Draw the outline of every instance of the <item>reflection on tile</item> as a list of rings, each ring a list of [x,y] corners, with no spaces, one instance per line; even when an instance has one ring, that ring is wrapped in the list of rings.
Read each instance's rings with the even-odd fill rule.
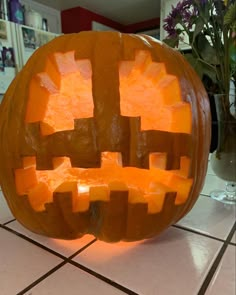
[[[229,245],[224,255],[208,288],[206,292],[207,295],[235,295],[236,287],[236,247],[234,246]]]
[[[0,224],[6,223],[7,222],[13,219],[14,218],[9,208],[8,207],[7,203],[4,197],[3,198],[3,194],[1,190],[0,191]]]
[[[215,175],[207,174],[205,179],[205,183],[203,188],[201,192],[201,193],[206,195],[210,195],[211,191],[215,190],[216,189],[225,189],[225,181],[221,179]]]
[[[54,239],[35,234],[30,231],[22,226],[19,222],[15,221],[7,225],[10,228],[28,237],[29,237],[35,241],[63,255],[64,256],[68,257],[86,245],[93,240],[94,240],[94,236],[90,235],[86,235],[79,239],[71,240],[64,240]]]
[[[221,242],[189,232],[174,228],[170,228],[157,238],[141,242],[128,243],[122,242],[114,244],[109,244],[99,241],[96,242],[74,258],[74,260],[86,266],[120,284],[140,294],[176,294],[176,289],[182,295],[196,294],[202,283],[203,279],[206,275],[222,244]]]
[[[17,294],[21,290],[25,288],[34,281],[51,269],[60,263],[62,260],[55,256],[24,240],[11,233],[4,229],[0,228],[0,245],[1,249],[0,254],[0,283],[1,289],[0,293],[4,295],[10,295]]]
[[[226,205],[222,203],[205,196],[200,196],[191,211],[181,220],[177,224],[191,229],[199,231],[202,233],[206,234],[222,239],[226,239],[233,226],[234,222],[235,222],[236,206]]]
[[[47,294],[48,295],[62,294],[77,295],[79,294],[84,295],[92,295],[96,294],[109,295],[119,295],[126,294],[113,287],[77,268],[69,264],[67,264],[54,273],[49,277],[44,280],[25,294],[29,295],[32,294],[43,295]]]

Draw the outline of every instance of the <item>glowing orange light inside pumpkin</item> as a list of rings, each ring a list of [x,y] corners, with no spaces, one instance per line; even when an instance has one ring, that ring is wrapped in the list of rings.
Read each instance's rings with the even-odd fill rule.
[[[53,193],[62,192],[72,192],[72,211],[77,212],[83,212],[89,209],[89,203],[98,200],[107,202],[111,191],[128,191],[128,203],[148,203],[148,213],[161,212],[167,192],[177,192],[175,202],[176,206],[185,202],[190,192],[193,180],[189,178],[190,164],[190,158],[185,156],[180,158],[180,170],[166,170],[167,162],[167,153],[149,153],[149,169],[142,169],[131,167],[123,167],[121,152],[101,152],[101,168],[79,168],[71,167],[70,157],[53,157],[53,170],[36,170],[36,157],[23,157],[23,168],[15,170],[16,189],[19,195],[28,195],[31,206],[37,211],[45,210],[45,204],[53,201]],[[157,130],[191,134],[191,109],[189,104],[182,101],[180,89],[177,78],[166,73],[165,64],[153,62],[149,53],[145,51],[138,51],[134,61],[122,61],[119,67],[120,87],[120,105],[121,115],[131,117],[141,117],[141,130]],[[74,119],[93,117],[92,78],[92,70],[89,60],[75,60],[73,52],[63,54],[54,54],[48,61],[45,72],[39,74],[31,80],[29,91],[29,100],[25,119],[25,123],[40,122],[41,133],[44,137],[58,131],[74,129]]]
[[[163,63],[152,62],[150,53],[146,51],[138,51],[135,59],[133,62],[127,61],[122,61],[120,65],[120,93],[121,115],[132,117],[137,117],[141,116],[141,130],[157,130],[184,133],[191,133],[191,112],[190,105],[187,103],[182,101],[179,83],[176,77],[167,74]]]
[[[83,60],[75,61],[73,52],[69,52],[64,54],[60,53],[56,53],[48,59],[45,72],[39,74],[31,80],[29,91],[29,99],[25,121],[28,123],[36,122],[40,122],[41,131],[42,135],[48,135],[58,131],[69,130],[74,130],[74,119],[93,117],[93,97],[92,99],[91,65],[89,60]]]

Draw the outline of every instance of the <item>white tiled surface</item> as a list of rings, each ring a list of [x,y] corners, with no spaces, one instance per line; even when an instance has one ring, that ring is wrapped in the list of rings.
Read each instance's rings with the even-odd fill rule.
[[[230,242],[226,241],[235,221],[235,206],[226,206],[204,195],[200,196],[197,202],[189,214],[179,221],[177,227],[171,227],[158,237],[149,241],[134,243],[105,244],[99,241],[88,245],[94,237],[88,235],[75,241],[59,241],[34,234],[25,229],[16,221],[11,221],[13,218],[0,191],[0,295],[15,295],[27,288],[22,294],[32,295],[45,294],[49,295],[68,294],[101,294],[105,295],[128,294],[153,295],[159,294],[188,295],[197,295],[201,287],[209,285],[206,294],[217,295],[233,295],[232,288],[235,284],[235,242],[235,233]],[[217,178],[209,167],[204,187],[202,193],[208,195],[211,190],[217,188],[224,188],[224,181]],[[227,246],[226,250],[213,276],[209,282],[205,280],[223,244]],[[52,273],[46,274],[62,261],[61,257],[65,259],[80,250],[87,245],[87,247],[72,260],[79,265],[72,265],[67,261]],[[81,267],[87,267],[81,271]]]
[[[227,205],[227,206],[217,201],[205,196],[200,196],[194,207],[192,209],[183,219],[178,222],[178,225],[198,231],[204,234],[210,235],[222,239],[226,239],[235,221],[236,211],[236,206]]]
[[[205,183],[201,193],[205,195],[210,195],[211,191],[215,190],[216,189],[224,189],[225,187],[225,181],[219,178],[215,175],[211,174],[207,174],[205,181]]]
[[[3,223],[7,222],[13,219],[14,218],[8,207],[6,202],[4,198],[0,187],[0,224]]]
[[[221,242],[178,229],[174,228],[170,228],[158,238],[141,243],[129,243],[107,244],[99,241],[90,246],[90,247],[74,258],[75,261],[86,266],[120,284],[126,286],[139,294],[176,294],[176,289],[181,295],[197,294],[203,280],[213,260],[216,256],[222,244]],[[188,284],[185,284],[187,280]]]
[[[206,293],[208,295],[235,295],[236,293],[236,286],[235,282],[236,274],[236,247],[234,246],[229,245],[224,256],[219,265],[212,280]]]
[[[53,255],[52,255],[36,246],[16,236],[1,228],[0,229],[0,274],[0,295],[12,295],[16,294],[23,289],[57,265],[62,261],[61,259]]]
[[[29,291],[25,294],[40,295],[53,295],[57,294],[74,295],[87,295],[102,294],[121,295],[125,293],[108,284],[81,270],[76,267],[69,264],[67,264],[61,268]]]
[[[86,235],[79,239],[71,241],[66,240],[62,240],[52,239],[42,236],[33,233],[26,229],[20,224],[16,221],[14,221],[8,225],[8,227],[30,238],[46,247],[51,249],[64,256],[68,257],[70,256],[83,247],[93,240],[94,240],[94,236],[90,235]]]

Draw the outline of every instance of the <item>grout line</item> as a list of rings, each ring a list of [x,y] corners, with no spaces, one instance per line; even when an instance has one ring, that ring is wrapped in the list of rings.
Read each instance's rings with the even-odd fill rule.
[[[15,218],[7,222],[3,223],[3,225],[7,225],[12,222],[17,220]]]
[[[27,241],[34,245],[39,247],[43,249],[52,254],[53,254],[62,259],[65,260],[67,259],[67,257],[43,245],[29,237],[22,234],[4,225],[0,225],[0,227],[1,227],[9,232],[10,232]]]
[[[25,235],[18,232],[17,231],[6,226],[4,225],[6,224],[1,225],[0,223],[0,227],[1,227],[6,230],[20,237],[37,246],[65,260],[71,259],[73,258],[90,246],[92,244],[98,240],[95,238],[84,246],[71,255],[72,256],[67,257],[63,255],[56,251],[55,251],[48,247],[40,243]],[[9,221],[7,224],[10,223]]]
[[[106,283],[123,292],[130,295],[138,295],[138,294],[117,283],[102,275],[76,262],[71,260],[73,258],[80,253],[90,246],[92,244],[98,240],[96,238],[75,253],[63,261],[53,268],[36,280],[17,294],[18,295],[22,295],[24,294],[31,289],[47,278],[61,268],[66,264],[69,263],[74,266],[87,273]]]
[[[206,197],[211,198],[210,195],[202,193],[201,194],[200,192],[199,197],[200,195]]]
[[[88,273],[93,276],[114,287],[120,290],[121,291],[125,292],[126,294],[133,295],[137,295],[139,294],[125,287],[98,273],[72,260],[68,262],[69,263]]]
[[[18,293],[16,294],[18,295],[22,295],[24,294],[35,286],[48,277],[62,267],[67,263],[67,261],[63,261],[56,266],[40,277],[36,280],[21,291]]]
[[[56,266],[40,277],[17,294],[18,295],[24,294],[45,279],[62,267],[70,261],[70,259],[71,259],[83,251],[87,248],[97,240],[96,238],[74,253],[70,256],[68,258],[51,249],[44,246],[39,243],[34,241],[29,238],[21,234],[19,234],[20,237],[27,240],[27,241],[31,242],[33,241],[33,244],[40,247],[49,252],[63,259],[63,261]],[[10,232],[16,233],[14,230],[10,229]],[[5,228],[5,229],[9,230],[6,228]]]
[[[91,245],[97,241],[97,238],[95,238],[87,244],[85,246],[81,248],[76,252],[67,258],[67,260],[71,260],[72,259],[86,249]]]
[[[215,273],[220,263],[227,248],[231,241],[236,229],[236,222],[235,222],[226,240],[222,246],[210,269],[198,293],[198,295],[204,295]]]
[[[215,237],[208,234],[206,234],[196,230],[179,225],[175,224],[171,226],[182,230],[183,230],[197,234],[202,236],[216,240],[224,243],[226,240]]]

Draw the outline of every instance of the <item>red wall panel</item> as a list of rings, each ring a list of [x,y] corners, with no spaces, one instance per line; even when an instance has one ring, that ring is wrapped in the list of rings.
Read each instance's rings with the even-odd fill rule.
[[[96,21],[97,22],[113,28],[117,30],[122,31],[124,30],[124,26],[120,24],[88,10],[80,7],[76,7],[71,9],[65,10],[61,12],[62,30],[63,33],[72,33],[82,31],[91,30],[92,28],[92,21]]]
[[[102,24],[113,28],[121,32],[131,33],[135,33],[139,31],[151,29],[157,27],[159,27],[160,23],[160,19],[158,18],[153,19],[142,22],[124,26],[118,23],[107,18],[80,7],[76,7],[71,9],[65,10],[61,12],[62,30],[63,33],[73,33],[81,31],[92,30],[92,20]]]

